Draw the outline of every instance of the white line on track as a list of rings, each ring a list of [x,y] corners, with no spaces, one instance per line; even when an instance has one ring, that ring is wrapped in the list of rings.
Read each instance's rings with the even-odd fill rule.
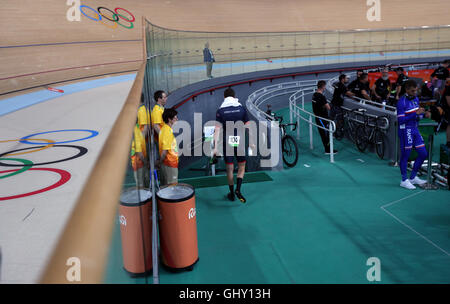
[[[419,236],[439,250],[445,254],[450,257],[450,253],[443,249],[432,241],[402,221],[386,209],[388,207],[407,199],[422,193],[426,191],[424,190],[415,193],[403,198],[387,204],[380,207],[382,210],[392,217],[401,224]]]

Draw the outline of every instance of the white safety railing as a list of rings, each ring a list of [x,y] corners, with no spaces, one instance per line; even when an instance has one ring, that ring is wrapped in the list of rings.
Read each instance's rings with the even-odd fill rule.
[[[303,88],[294,94],[290,96],[289,101],[289,106],[291,123],[293,122],[293,118],[297,120],[297,125],[300,126],[300,120],[306,121],[309,125],[310,149],[314,149],[313,138],[313,126],[314,126],[327,132],[329,137],[330,162],[334,164],[334,137],[333,135],[336,130],[336,126],[334,121],[327,118],[321,117],[314,114],[304,109],[304,101],[305,95],[313,93],[317,87],[309,87],[307,88]],[[328,122],[328,127],[325,127],[325,125],[320,125],[314,122],[313,123],[313,118],[318,119],[322,122]],[[297,131],[297,139],[301,138],[300,137],[300,129],[298,126]],[[301,107],[297,105],[297,101],[301,99],[302,103]],[[302,116],[303,113],[306,117]]]
[[[290,122],[293,123],[294,119],[297,121],[298,126],[299,126],[300,120],[306,121],[309,125],[310,143],[310,148],[313,149],[313,125],[328,132],[330,137],[330,162],[334,163],[333,135],[336,129],[334,121],[326,118],[320,117],[304,109],[305,99],[306,95],[314,93],[317,87],[317,80],[310,80],[306,81],[301,81],[289,82],[265,87],[258,90],[249,95],[246,103],[247,107],[255,110],[259,119],[265,118],[272,120],[273,118],[260,108],[265,102],[274,97],[293,93],[289,98]],[[317,124],[312,120],[316,118],[328,123],[328,128]],[[298,127],[297,130],[297,139],[300,139],[300,128]],[[297,104],[297,100],[301,100],[301,108]],[[307,118],[302,116],[303,113]]]

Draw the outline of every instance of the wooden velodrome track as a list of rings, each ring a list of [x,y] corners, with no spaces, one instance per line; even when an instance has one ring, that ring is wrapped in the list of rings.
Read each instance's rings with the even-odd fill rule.
[[[81,22],[70,22],[65,18],[69,7],[66,0],[18,1],[4,0],[0,13],[1,32],[0,37],[0,99],[29,92],[25,89],[42,90],[43,85],[132,71],[136,70],[143,58],[141,17],[145,16],[155,24],[169,28],[204,31],[239,32],[308,31],[365,28],[394,28],[406,26],[445,25],[450,5],[448,1],[428,1],[426,5],[418,1],[392,1],[382,0],[382,22],[368,22],[366,18],[366,0],[329,1],[269,0],[225,1],[210,0],[180,1],[82,0],[81,4],[95,8],[102,6],[112,9],[120,7],[132,12],[136,19],[133,29],[118,28],[110,29],[81,15]],[[73,173],[71,183],[51,194],[38,197],[22,198],[13,203],[0,205],[0,236],[4,265],[2,282],[21,283],[35,282],[38,274],[70,212],[76,197],[84,182],[128,93],[131,83],[124,83],[64,96],[64,103],[56,99],[3,116],[0,120],[2,139],[19,138],[27,134],[49,130],[91,128],[100,131],[101,135],[91,141],[84,143],[90,152],[85,158],[65,164],[61,168]],[[20,189],[20,183],[11,178],[0,181],[0,195],[8,196],[52,183],[51,175],[47,178],[31,170],[30,175],[22,175],[17,180],[28,186]],[[62,159],[70,154],[51,154],[47,151],[30,158]],[[4,150],[17,149],[17,142],[2,143]],[[102,109],[101,120],[97,117],[95,109]]]
[[[80,15],[80,21],[69,21],[66,17],[68,11],[76,1],[46,0],[39,1],[25,0],[4,0],[0,12],[0,21],[2,28],[0,35],[0,98],[11,96],[5,94],[14,92],[21,94],[23,89],[36,88],[41,89],[43,85],[85,78],[132,71],[136,70],[143,57],[142,38],[142,15],[155,24],[169,28],[184,30],[232,32],[250,31],[255,32],[302,31],[390,28],[424,26],[447,25],[450,2],[445,0],[433,0],[427,1],[413,0],[381,1],[381,21],[369,22],[366,17],[368,7],[365,0],[352,0],[340,1],[328,0],[310,1],[288,0],[277,1],[269,0],[224,1],[208,0],[185,1],[179,0],[158,0],[148,1],[126,0],[81,0],[80,4],[95,8],[102,6],[112,10],[117,7],[123,8],[132,13],[136,19],[133,29],[127,29],[121,26],[113,29]],[[93,16],[93,12],[85,7],[84,12]]]

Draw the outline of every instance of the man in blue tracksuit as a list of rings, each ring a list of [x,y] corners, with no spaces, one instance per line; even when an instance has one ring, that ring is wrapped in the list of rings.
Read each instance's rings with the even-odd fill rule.
[[[418,120],[424,117],[430,117],[430,113],[419,107],[419,101],[416,96],[417,92],[417,85],[414,80],[409,80],[405,82],[405,88],[406,94],[400,98],[397,104],[398,132],[401,152],[400,161],[400,168],[402,179],[400,186],[409,189],[415,189],[415,185],[420,185],[426,183],[425,181],[420,179],[416,176],[424,161],[428,156],[423,139],[418,129]],[[410,179],[407,178],[407,166],[409,157],[413,147],[417,150],[418,156],[414,163],[413,169],[410,176]]]

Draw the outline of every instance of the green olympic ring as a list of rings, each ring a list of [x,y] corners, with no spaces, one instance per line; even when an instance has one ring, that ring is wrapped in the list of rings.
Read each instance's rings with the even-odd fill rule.
[[[28,170],[33,166],[33,162],[29,160],[24,159],[12,158],[0,158],[0,160],[7,160],[20,162],[24,164],[24,167],[21,169],[15,172],[2,176],[0,176],[0,180],[1,179],[13,176],[19,174]]]

